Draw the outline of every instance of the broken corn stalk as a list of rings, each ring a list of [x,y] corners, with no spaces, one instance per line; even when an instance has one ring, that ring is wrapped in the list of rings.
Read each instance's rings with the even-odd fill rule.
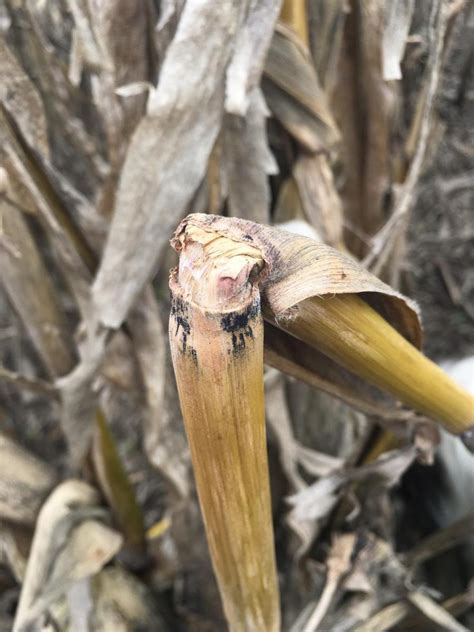
[[[185,219],[177,230],[175,244],[186,240],[186,235],[193,234],[196,242],[211,243],[223,237],[234,244],[233,248],[251,248],[255,260],[259,260],[258,284],[264,306],[264,318],[277,327],[288,348],[295,337],[304,343],[293,362],[304,364],[306,372],[309,365],[306,360],[316,349],[354,375],[392,395],[405,404],[439,422],[449,431],[462,436],[468,448],[474,449],[474,398],[420,352],[421,329],[415,306],[411,302],[362,268],[353,260],[329,247],[306,238],[244,220],[196,214]],[[352,384],[354,400],[367,397],[360,384]],[[346,389],[352,387],[349,379],[341,373]]]
[[[289,343],[305,343],[298,353],[311,355],[321,351],[327,359],[397,397],[406,404],[441,422],[451,432],[463,435],[468,445],[474,423],[474,399],[418,351],[420,327],[415,308],[410,302],[340,252],[308,239],[239,219],[196,214],[188,216],[177,229],[172,245],[180,254],[179,269],[171,273],[172,310],[170,320],[170,342],[177,383],[211,555],[229,626],[232,631],[271,631],[279,629],[279,600],[275,565],[264,419],[263,386],[263,322],[259,302],[262,297],[265,317]],[[308,363],[292,356],[292,364],[301,362],[307,373]],[[343,374],[342,381],[347,388],[354,384]],[[355,386],[354,401],[360,396]]]
[[[257,250],[216,235],[190,230],[177,247],[181,250],[179,270],[171,275],[172,310],[170,320],[170,345],[179,394],[211,556],[227,620],[232,632],[248,631],[275,632],[280,628],[279,596],[275,560],[265,428],[263,374],[263,323],[258,289],[248,280],[263,263]]]

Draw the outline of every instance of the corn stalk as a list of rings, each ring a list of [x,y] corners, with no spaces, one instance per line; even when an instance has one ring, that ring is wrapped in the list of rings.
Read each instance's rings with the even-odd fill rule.
[[[263,323],[258,289],[249,281],[263,263],[257,249],[195,229],[197,234],[188,235],[182,244],[179,270],[171,276],[172,308],[170,322],[170,343],[181,404],[211,556],[229,626],[232,631],[278,631],[280,623],[278,586],[276,572],[265,429],[263,376]]]

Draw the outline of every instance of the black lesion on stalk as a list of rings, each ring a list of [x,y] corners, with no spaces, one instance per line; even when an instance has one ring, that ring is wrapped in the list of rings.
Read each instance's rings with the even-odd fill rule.
[[[247,339],[254,339],[254,334],[251,324],[260,314],[260,301],[256,300],[244,312],[234,312],[226,315],[221,318],[221,326],[224,331],[231,334],[232,346],[232,351],[235,356],[241,353],[245,350]]]
[[[196,365],[198,363],[196,350],[188,344],[188,339],[191,333],[191,324],[190,324],[188,308],[185,302],[179,298],[172,297],[171,308],[171,314],[176,323],[175,337],[177,337],[181,329],[181,350],[183,354],[189,353]]]

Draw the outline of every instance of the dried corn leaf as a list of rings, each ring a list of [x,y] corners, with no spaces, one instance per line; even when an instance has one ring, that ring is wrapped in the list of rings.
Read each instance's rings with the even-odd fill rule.
[[[128,626],[137,623],[136,616],[143,616],[143,622],[150,622],[146,617],[147,605],[140,600],[141,594],[132,594],[128,600],[121,589],[128,588],[131,593],[134,588],[133,578],[129,580],[128,574],[123,569],[106,568],[92,578],[88,577],[76,582],[70,587],[65,595],[50,606],[48,612],[48,617],[41,627],[41,632],[87,632],[95,631],[124,632],[134,628]],[[118,582],[100,579],[103,574],[107,575],[116,573],[122,575],[128,581]],[[117,589],[114,595],[109,594],[109,589]],[[139,581],[135,580],[140,587]]]
[[[310,31],[311,48],[316,69],[322,85],[328,94],[332,93],[333,83],[337,74],[337,65],[341,49],[345,20],[348,9],[346,0],[333,0],[329,2],[317,2],[308,4],[308,15]]]
[[[158,610],[154,597],[146,587],[137,578],[120,568],[106,568],[91,580],[91,594],[93,601],[93,607],[90,619],[90,624],[95,632],[115,632],[136,629],[152,630],[156,632],[166,632],[169,628]]]
[[[467,628],[459,623],[448,611],[434,601],[427,595],[419,591],[413,591],[408,597],[412,604],[416,606],[431,622],[451,632],[469,632]]]
[[[75,35],[76,42],[80,42],[81,55],[85,64],[97,70],[110,70],[114,67],[101,33],[97,27],[98,25],[92,22],[91,6],[88,0],[67,0],[67,5],[73,19],[76,31]]]
[[[190,489],[190,456],[184,433],[177,395],[169,356],[167,334],[163,326],[156,301],[151,288],[147,288],[141,299],[131,313],[128,322],[144,386],[145,396],[144,444],[148,457],[153,465],[170,481],[179,498],[188,497]]]
[[[282,377],[276,371],[271,375],[266,374],[265,385],[265,405],[266,421],[270,429],[270,437],[275,438],[278,447],[281,466],[293,490],[300,490],[306,486],[305,482],[298,471],[297,443],[292,430],[290,416],[286,402]]]
[[[402,78],[400,65],[403,58],[404,52],[414,10],[414,0],[394,0],[386,5],[386,12],[382,46],[383,79],[386,81],[391,80],[398,80]]]
[[[75,358],[67,323],[53,285],[25,219],[20,212],[8,206],[4,201],[0,200],[0,212],[3,218],[3,237],[15,250],[0,248],[0,265],[2,272],[2,282],[11,302],[21,319],[44,365],[52,376],[64,374],[72,368]]]
[[[73,469],[82,465],[90,447],[93,435],[95,416],[98,404],[97,397],[97,392],[95,388],[96,378],[105,353],[106,341],[104,332],[98,332],[87,338],[79,347],[80,361],[71,372],[56,381],[56,385],[60,391],[61,407],[61,419],[63,430],[67,438]]]
[[[18,539],[18,525],[13,526],[2,522],[0,525],[0,567],[5,566],[9,568],[18,584],[22,583],[24,578],[27,561],[25,552],[19,544]]]
[[[87,313],[89,300],[89,278],[95,264],[95,255],[62,200],[47,171],[45,161],[31,148],[17,122],[14,114],[2,105],[0,116],[0,128],[5,136],[5,143],[3,148],[8,159],[8,167],[27,190],[37,205],[38,216],[49,236],[53,250],[62,271],[83,313]]]
[[[76,187],[90,198],[107,171],[100,142],[95,135],[96,128],[90,129],[89,123],[94,120],[94,108],[84,97],[77,87],[68,80],[64,57],[64,49],[56,43],[69,40],[71,21],[65,3],[35,2],[23,2],[19,3],[14,0],[5,0],[5,4],[11,21],[9,32],[9,41],[22,65],[33,80],[42,100],[48,123],[49,140],[54,150],[54,163],[57,168],[62,168],[63,164],[67,164],[68,176]]]
[[[312,485],[287,499],[292,508],[287,518],[288,523],[301,539],[301,546],[298,550],[298,555],[303,554],[309,547],[316,536],[322,523],[341,497],[347,484],[351,481],[359,481],[368,478],[376,478],[380,485],[389,488],[396,484],[402,475],[413,461],[416,455],[415,447],[410,447],[386,453],[375,462],[358,468],[349,469],[332,473],[322,478]]]
[[[280,24],[275,31],[266,61],[262,86],[269,108],[288,130],[304,147],[313,152],[332,147],[339,137],[337,128],[318,80],[314,67],[307,51],[294,33]]]
[[[158,89],[149,99],[147,116],[138,125],[129,146],[118,190],[116,207],[103,257],[93,288],[93,297],[99,320],[109,327],[116,328],[124,321],[127,313],[153,272],[169,231],[184,212],[205,174],[207,162],[219,130],[223,114],[226,67],[232,54],[241,11],[238,2],[217,3],[212,0],[207,0],[198,4],[185,4],[175,37],[169,47],[160,74]]]
[[[29,630],[32,623],[40,623],[49,607],[68,591],[74,583],[97,573],[120,549],[122,542],[121,536],[98,520],[105,513],[97,507],[99,499],[97,492],[85,483],[73,480],[69,480],[58,486],[45,503],[39,515],[13,630],[17,632]]]
[[[36,89],[2,38],[0,36],[0,73],[2,80],[0,87],[0,99],[10,111],[14,111],[23,132],[29,143],[35,146],[37,150],[47,157],[49,153],[46,120],[43,105]]]
[[[337,191],[332,170],[327,156],[323,154],[319,155],[308,155],[302,154],[296,162],[293,171],[294,178],[298,186],[299,195],[306,217],[313,226],[324,242],[336,248],[341,248],[343,243],[343,212],[341,200]]]
[[[383,79],[382,62],[382,51],[384,8],[377,0],[370,0],[361,4],[359,10],[359,28],[360,56],[358,60],[358,97],[360,101],[358,124],[362,126],[365,141],[359,158],[362,167],[363,193],[360,222],[361,228],[371,235],[383,222],[384,198],[390,188],[392,116],[398,95],[394,85],[385,83]]]
[[[278,446],[280,462],[283,470],[294,490],[299,490],[307,486],[298,469],[299,465],[311,476],[324,476],[337,469],[343,465],[343,460],[311,449],[302,445],[295,439],[292,428],[291,420],[286,401],[284,389],[283,377],[275,371],[266,375],[265,386],[266,418],[272,434]]]
[[[249,96],[249,106],[245,117],[227,114],[224,120],[224,150],[225,172],[227,182],[229,211],[232,216],[239,217],[262,223],[270,223],[270,191],[268,179],[268,175],[274,175],[278,170],[275,160],[268,147],[266,135],[266,123],[267,109],[260,89],[256,88]]]
[[[290,228],[285,228],[284,224],[288,222],[297,221],[305,221],[305,215],[297,185],[292,175],[284,180],[281,184],[275,206],[273,210],[273,224],[279,226],[284,230],[286,230],[311,237],[321,241],[320,236],[315,236],[316,230],[307,223],[308,228],[312,229],[313,234],[299,230],[293,230]]]
[[[368,620],[354,628],[352,632],[378,632],[381,630],[388,630],[400,622],[409,614],[411,610],[408,604],[403,601],[401,601],[387,606],[368,618]]]
[[[227,70],[225,109],[229,114],[245,116],[250,103],[250,95],[259,84],[267,52],[269,47],[282,0],[265,0],[247,1],[241,3],[241,10],[245,15],[242,24],[235,41],[235,49]]]
[[[154,51],[150,41],[155,18],[153,4],[150,0],[132,4],[126,0],[118,2],[103,2],[97,6],[92,2],[83,0],[93,18],[88,25],[94,32],[97,41],[103,51],[102,69],[92,79],[92,87],[94,98],[102,118],[107,139],[108,158],[110,163],[110,172],[100,191],[99,208],[101,213],[108,216],[113,210],[115,202],[115,193],[120,171],[131,135],[144,114],[148,95],[148,89],[136,91],[126,90],[130,83],[154,86],[148,82],[155,79],[156,73]],[[78,0],[70,0],[75,6]]]
[[[398,87],[393,83],[385,83],[382,74],[382,49],[384,4],[374,0],[357,4],[347,18],[336,83],[330,99],[342,136],[341,158],[343,162],[345,179],[343,197],[348,225],[357,227],[361,235],[370,236],[378,230],[385,219],[384,204],[391,185],[391,137],[393,129],[393,114],[398,96]],[[352,235],[349,245],[356,254],[364,253],[366,243],[356,235]]]
[[[472,579],[467,587],[467,590],[447,599],[441,603],[441,607],[453,617],[458,617],[462,615],[474,605],[474,582]],[[433,624],[430,619],[420,612],[416,612],[407,617],[403,622],[404,632],[431,632],[433,628]],[[414,609],[411,606],[410,612]]]
[[[301,542],[296,552],[297,557],[301,557],[309,548],[317,534],[321,525],[336,505],[342,494],[342,487],[346,479],[343,473],[335,472],[321,479],[317,482],[287,499],[292,508],[287,517],[287,523],[298,536]]]
[[[0,519],[28,525],[34,525],[39,510],[44,500],[53,487],[56,481],[56,474],[53,469],[6,436],[0,434]]]

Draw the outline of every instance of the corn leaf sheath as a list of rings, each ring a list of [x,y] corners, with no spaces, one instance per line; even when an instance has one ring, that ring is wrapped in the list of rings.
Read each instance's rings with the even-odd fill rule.
[[[179,271],[171,274],[172,309],[170,319],[170,343],[180,399],[211,556],[227,620],[232,631],[264,630],[270,632],[279,630],[279,600],[275,558],[265,430],[263,377],[263,323],[258,289],[249,280],[261,266],[261,258],[256,250],[218,236],[198,231],[198,236],[188,234],[178,246],[181,252]]]

